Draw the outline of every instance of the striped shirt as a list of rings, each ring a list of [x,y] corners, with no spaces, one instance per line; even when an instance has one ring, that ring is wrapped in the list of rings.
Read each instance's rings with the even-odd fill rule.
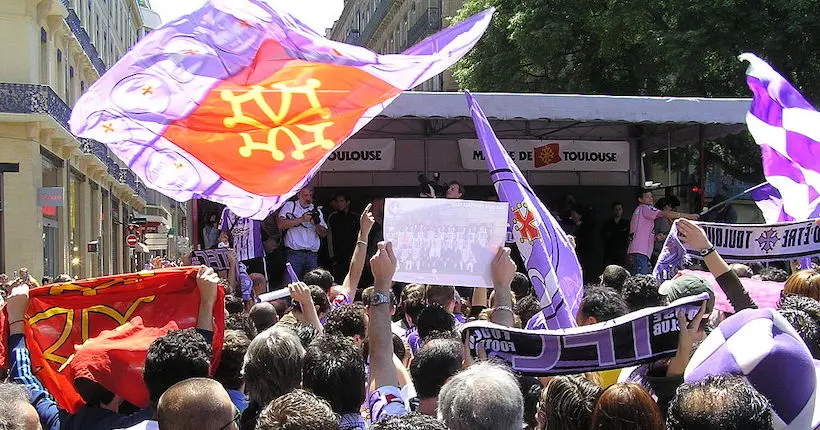
[[[239,261],[245,261],[260,257],[264,257],[265,254],[262,241],[262,226],[261,222],[248,218],[241,218],[232,212],[226,207],[222,213],[219,229],[223,232],[229,232],[232,237],[233,245],[237,253],[237,257]]]

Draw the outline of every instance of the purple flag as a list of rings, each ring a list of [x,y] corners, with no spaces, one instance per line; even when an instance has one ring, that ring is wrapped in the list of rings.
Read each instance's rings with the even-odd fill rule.
[[[583,279],[578,259],[567,237],[556,221],[535,194],[496,136],[485,115],[469,91],[466,97],[492,180],[501,201],[508,202],[510,206],[510,223],[514,226],[513,234],[540,304],[543,310],[527,323],[527,329],[558,329],[576,326],[575,316],[583,294]]]
[[[444,71],[473,47],[489,25],[493,10],[486,11],[426,39],[403,54],[381,56],[365,48],[328,40],[286,13],[274,10],[262,0],[210,0],[200,9],[150,32],[83,95],[72,112],[70,127],[76,135],[101,141],[150,187],[181,202],[200,197],[223,203],[241,218],[263,219],[309,182],[330,154],[383,110],[395,97]]]
[[[783,204],[783,199],[778,189],[767,183],[749,192],[751,196],[762,213],[767,224],[772,224],[780,222],[785,222],[796,221],[790,215],[785,212]],[[810,214],[807,218],[810,219],[820,218],[820,205],[816,205],[812,210]]]
[[[764,172],[767,180],[778,193],[770,192],[768,199],[760,195],[762,201],[770,201],[764,213],[768,220],[777,214],[777,221],[802,221],[815,216],[820,200],[820,143],[820,115],[793,86],[764,61],[752,54],[747,53],[738,57],[750,63],[747,73],[747,82],[754,95],[752,104],[746,116],[747,127],[761,149]],[[776,209],[778,198],[782,204],[782,213]]]

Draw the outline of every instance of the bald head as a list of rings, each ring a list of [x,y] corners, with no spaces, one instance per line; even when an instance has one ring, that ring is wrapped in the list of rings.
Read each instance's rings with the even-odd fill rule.
[[[276,309],[269,303],[264,302],[254,305],[250,310],[249,315],[254,325],[259,333],[263,331],[277,323],[279,319]]]
[[[160,430],[219,430],[224,428],[233,429],[239,428],[234,425],[229,425],[234,418],[234,407],[228,394],[222,386],[214,380],[206,378],[191,378],[178,383],[169,388],[160,398],[157,410],[157,419]]]

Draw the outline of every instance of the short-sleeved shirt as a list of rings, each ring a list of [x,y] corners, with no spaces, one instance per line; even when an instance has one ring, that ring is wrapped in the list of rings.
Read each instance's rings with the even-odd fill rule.
[[[630,230],[628,254],[641,254],[651,258],[655,240],[653,232],[655,219],[661,216],[662,212],[653,206],[642,204],[637,207],[634,212],[630,224]]]
[[[256,258],[265,256],[265,253],[262,241],[262,233],[261,222],[248,218],[241,218],[225,207],[223,211],[219,226],[220,231],[226,232],[230,232],[233,240],[233,245],[237,253],[237,257],[239,261],[247,261]]]
[[[309,221],[303,222],[291,228],[286,231],[284,243],[286,247],[292,250],[318,252],[321,246],[321,240],[317,232],[314,224]],[[315,206],[311,204],[307,207],[303,207],[299,202],[295,201],[285,202],[279,214],[279,218],[290,219],[297,219],[301,217],[306,213],[316,210]],[[319,212],[319,225],[326,228],[328,227],[320,210]]]
[[[397,387],[389,386],[384,386],[369,394],[367,403],[370,414],[370,422],[373,423],[390,416],[407,414],[407,409],[403,399],[401,390]]]

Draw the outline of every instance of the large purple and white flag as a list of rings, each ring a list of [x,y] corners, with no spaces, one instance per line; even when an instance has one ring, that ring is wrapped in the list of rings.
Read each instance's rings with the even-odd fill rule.
[[[466,95],[478,138],[481,143],[489,171],[500,200],[510,204],[509,220],[513,227],[513,235],[542,310],[527,323],[527,329],[558,329],[576,326],[575,316],[583,294],[583,279],[578,259],[569,240],[554,218],[535,194],[496,136],[487,118],[469,91]]]
[[[778,189],[767,183],[750,191],[751,196],[762,213],[767,224],[772,224],[782,222],[796,221],[795,219],[785,212],[783,204],[783,198]],[[820,205],[816,205],[811,211],[808,217],[810,219],[820,218]]]
[[[68,122],[74,134],[105,143],[147,186],[179,201],[202,197],[224,204],[240,217],[263,219],[311,181],[329,155],[403,92],[439,74],[468,52],[481,37],[493,16],[490,9],[427,38],[403,54],[379,55],[365,48],[328,40],[286,13],[274,9],[262,0],[208,0],[202,8],[156,29],[138,43],[79,99]]]
[[[777,193],[772,193],[770,202],[776,204],[778,197],[782,206],[782,213],[770,208],[763,214],[771,218],[777,213],[778,221],[801,221],[811,218],[817,209],[820,200],[820,115],[793,86],[768,64],[753,54],[745,53],[738,58],[750,63],[747,73],[747,82],[754,95],[752,104],[746,116],[747,127],[761,149],[764,173],[768,182],[776,189]]]

